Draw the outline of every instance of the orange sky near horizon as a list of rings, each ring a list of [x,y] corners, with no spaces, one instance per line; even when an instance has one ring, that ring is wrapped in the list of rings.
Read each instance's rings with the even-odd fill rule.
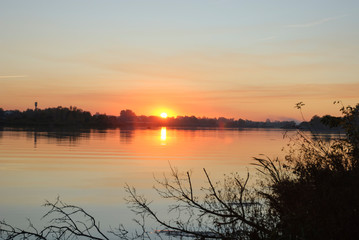
[[[340,115],[340,106],[333,105],[333,101],[340,100],[346,105],[356,105],[358,101],[357,93],[359,88],[359,84],[340,84],[325,86],[324,85],[300,85],[275,87],[244,87],[240,90],[197,91],[193,90],[174,91],[165,93],[162,89],[149,91],[143,90],[135,90],[122,93],[74,93],[60,92],[56,94],[48,90],[44,93],[40,92],[33,98],[33,92],[24,92],[19,94],[19,87],[14,87],[12,95],[15,99],[8,105],[1,95],[3,109],[15,109],[24,110],[33,108],[36,100],[40,109],[61,106],[65,107],[74,106],[95,114],[97,112],[112,115],[119,115],[120,111],[126,109],[131,109],[138,115],[154,115],[158,116],[165,111],[169,117],[178,116],[217,117],[238,118],[263,121],[268,118],[272,120],[284,120],[293,119],[302,121],[300,112],[294,106],[296,102],[304,101],[303,112],[308,121],[314,115],[321,116],[327,114]],[[13,90],[9,86],[7,91]]]
[[[248,1],[217,0],[201,1],[108,1],[106,5],[98,1],[29,2],[19,0],[22,4],[11,1],[0,1],[0,28],[1,32],[0,49],[0,108],[25,110],[34,107],[34,102],[38,102],[39,108],[76,106],[93,114],[97,112],[112,115],[119,115],[121,110],[131,109],[138,115],[159,115],[164,111],[170,116],[182,115],[258,120],[302,120],[299,111],[293,107],[298,102],[305,102],[303,112],[308,121],[314,115],[340,115],[340,106],[332,104],[340,99],[344,105],[356,105],[359,101],[359,14],[359,1],[329,3],[325,0],[293,2],[283,1],[260,1],[256,4]]]

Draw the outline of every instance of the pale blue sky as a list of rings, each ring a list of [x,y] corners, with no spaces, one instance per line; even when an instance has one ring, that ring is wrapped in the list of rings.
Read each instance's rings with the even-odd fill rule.
[[[41,107],[64,106],[75,105],[88,110],[117,114],[121,109],[129,108],[140,114],[151,114],[158,108],[167,109],[175,114],[238,117],[254,119],[271,119],[297,118],[293,108],[295,102],[306,101],[310,115],[336,112],[337,108],[332,106],[332,102],[339,99],[348,104],[359,102],[359,39],[359,1],[229,1],[225,0],[207,1],[25,1],[0,1],[0,107],[24,109],[32,107],[34,101],[39,101]]]

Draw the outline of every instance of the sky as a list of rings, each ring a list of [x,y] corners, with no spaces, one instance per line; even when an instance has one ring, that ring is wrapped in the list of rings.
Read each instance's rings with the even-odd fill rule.
[[[34,102],[38,102],[38,108],[75,106],[87,111],[118,115],[122,109],[131,109],[138,115],[158,115],[162,112],[167,112],[169,116],[186,115],[238,118],[254,120],[302,120],[300,112],[293,107],[299,102],[304,102],[303,113],[307,121],[316,114],[321,116],[327,114],[338,115],[340,107],[332,102],[339,100],[345,105],[356,105],[359,101],[359,1],[305,0],[301,1],[279,0],[234,1],[230,0],[163,1],[137,0],[75,0],[48,1],[31,0],[1,0],[0,5],[0,108],[25,110],[34,107]]]

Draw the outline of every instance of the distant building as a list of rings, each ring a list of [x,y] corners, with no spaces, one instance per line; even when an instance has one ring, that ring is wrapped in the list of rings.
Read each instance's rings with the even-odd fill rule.
[[[37,110],[38,103],[36,101],[35,104],[35,110]]]

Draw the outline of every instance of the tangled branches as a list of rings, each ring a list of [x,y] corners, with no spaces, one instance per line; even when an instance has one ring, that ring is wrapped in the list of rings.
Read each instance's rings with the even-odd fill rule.
[[[95,218],[85,211],[84,209],[77,206],[70,205],[63,203],[59,198],[53,203],[47,201],[44,206],[50,208],[43,218],[50,218],[48,225],[39,230],[37,230],[29,220],[29,228],[26,230],[14,227],[8,224],[4,221],[0,221],[0,235],[1,239],[32,239],[37,240],[44,239],[76,239],[83,238],[97,240],[106,240],[110,239],[100,230],[100,224],[96,222]]]
[[[254,239],[254,235],[261,239],[273,233],[269,223],[273,220],[267,213],[267,210],[263,204],[263,198],[254,191],[249,190],[247,186],[249,178],[249,173],[245,179],[241,179],[236,173],[226,177],[223,183],[213,183],[206,170],[203,169],[208,185],[206,188],[202,188],[200,192],[196,194],[192,186],[191,174],[188,172],[184,174],[179,173],[177,169],[171,167],[171,173],[170,177],[165,177],[161,180],[157,180],[158,185],[155,190],[162,198],[169,199],[175,204],[169,206],[168,212],[180,216],[166,221],[157,213],[151,208],[150,203],[144,196],[137,194],[136,190],[128,186],[125,188],[129,196],[127,200],[133,210],[138,214],[142,214],[153,219],[161,225],[165,231],[169,231],[173,234],[189,236],[198,239]]]

